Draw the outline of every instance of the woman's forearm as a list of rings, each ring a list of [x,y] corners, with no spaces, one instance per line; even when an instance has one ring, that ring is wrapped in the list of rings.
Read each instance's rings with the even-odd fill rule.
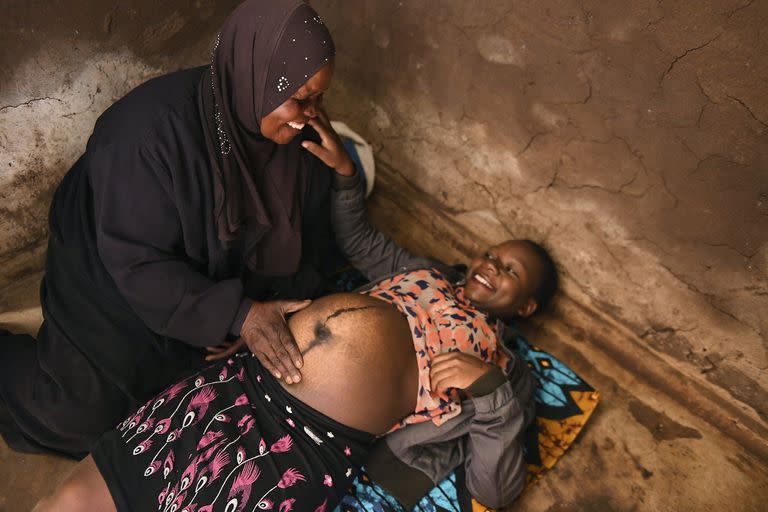
[[[422,261],[426,264],[428,260],[416,256],[398,245],[390,238],[372,226],[368,220],[363,194],[359,186],[359,179],[342,178],[337,178],[333,198],[332,221],[338,245],[350,263],[370,279],[387,275],[408,268],[418,261]]]

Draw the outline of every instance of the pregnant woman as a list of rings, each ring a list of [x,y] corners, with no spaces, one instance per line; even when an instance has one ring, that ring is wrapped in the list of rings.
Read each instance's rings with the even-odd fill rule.
[[[465,276],[436,261],[416,257],[373,228],[367,221],[357,175],[335,177],[333,204],[337,240],[350,261],[373,281],[362,293],[335,294],[319,299],[286,320],[304,358],[301,383],[288,386],[251,355],[236,355],[166,389],[100,439],[90,454],[52,496],[38,505],[38,511],[110,511],[159,510],[165,512],[188,512],[276,510],[325,511],[337,505],[360,466],[385,468],[375,477],[408,501],[426,490],[419,485],[440,480],[457,465],[465,464],[469,492],[489,506],[505,506],[521,492],[526,475],[518,436],[532,419],[532,379],[520,359],[502,345],[498,318],[529,316],[549,300],[556,285],[553,262],[539,246],[529,241],[506,241],[472,261]],[[395,489],[397,478],[387,479],[387,469],[400,465],[407,488]],[[323,114],[311,122],[323,138],[332,134]],[[414,450],[416,444],[429,445],[428,449]]]

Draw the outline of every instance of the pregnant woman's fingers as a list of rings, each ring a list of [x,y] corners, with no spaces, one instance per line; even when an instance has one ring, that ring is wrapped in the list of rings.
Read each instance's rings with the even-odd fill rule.
[[[324,147],[314,142],[310,141],[303,141],[302,146],[330,167],[333,167],[333,163],[334,161],[328,150]]]
[[[318,133],[321,139],[321,143],[323,147],[328,149],[331,153],[335,153],[340,150],[346,152],[340,137],[332,126],[326,112],[322,109],[318,109],[318,113],[317,117],[309,119],[308,122]]]
[[[340,174],[348,176],[354,174],[354,166],[340,138],[330,124],[324,111],[320,111],[318,117],[309,120],[308,124],[317,131],[321,139],[320,145],[310,141],[306,141],[302,142],[302,146],[309,151],[322,160],[325,164],[334,169]]]
[[[466,389],[478,378],[491,369],[491,365],[470,354],[458,352],[445,353],[440,354],[432,358],[432,363],[430,371],[430,378],[432,389],[438,391],[450,388]]]
[[[432,391],[442,391],[450,387],[455,387],[452,384],[455,379],[456,370],[453,368],[443,368],[437,371],[433,368],[430,372],[430,383]]]
[[[431,360],[431,369],[430,373],[432,374],[452,368],[458,367],[461,363],[460,358],[463,354],[459,352],[450,352],[436,355]]]
[[[332,128],[331,124],[330,123],[330,119],[327,113],[323,107],[317,109],[317,117],[324,123],[328,126]]]
[[[331,134],[338,136],[331,126],[329,121],[321,115],[321,109],[318,109],[318,113],[317,117],[308,119],[308,123],[315,129],[320,137],[323,147],[328,147],[333,142],[333,138]]]

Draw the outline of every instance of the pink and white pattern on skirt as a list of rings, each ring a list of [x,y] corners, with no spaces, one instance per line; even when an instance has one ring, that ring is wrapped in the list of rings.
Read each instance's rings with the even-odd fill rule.
[[[237,512],[263,510],[286,512],[293,510],[323,511],[334,507],[344,494],[363,461],[373,436],[341,425],[297,400],[287,393],[256,360],[249,357],[234,357],[225,363],[212,366],[170,387],[145,404],[98,442],[93,452],[94,458],[108,485],[119,510],[157,510],[163,512]]]

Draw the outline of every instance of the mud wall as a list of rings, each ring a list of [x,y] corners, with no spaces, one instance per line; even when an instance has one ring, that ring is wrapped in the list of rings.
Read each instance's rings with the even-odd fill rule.
[[[334,112],[376,144],[378,161],[411,184],[442,215],[468,228],[453,241],[472,250],[511,237],[529,237],[545,242],[561,265],[566,295],[623,321],[641,342],[668,363],[723,393],[764,424],[768,417],[768,315],[768,85],[768,3],[745,0],[655,2],[541,1],[438,2],[365,0],[352,7],[340,0],[314,1],[332,28],[339,50],[337,88],[328,98]]]
[[[345,121],[374,144],[381,176],[405,180],[439,215],[464,228],[452,232],[446,244],[464,254],[509,237],[528,237],[545,242],[561,265],[565,296],[626,324],[638,342],[671,365],[731,400],[757,421],[768,424],[768,353],[768,108],[768,3],[746,0],[654,2],[534,1],[464,1],[314,0],[333,32],[338,48],[337,77],[327,99],[332,116]],[[237,1],[100,2],[67,0],[55,2],[4,2],[0,28],[0,270],[0,286],[42,265],[48,203],[57,181],[80,154],[97,115],[136,84],[166,71],[204,63],[214,31]]]
[[[215,31],[238,1],[191,0],[108,2],[73,0],[16,2],[0,0],[3,14],[0,18],[0,125],[0,286],[41,267],[47,231],[47,212],[52,193],[60,179],[82,152],[98,114],[135,86],[151,77],[173,70],[205,64]]]

